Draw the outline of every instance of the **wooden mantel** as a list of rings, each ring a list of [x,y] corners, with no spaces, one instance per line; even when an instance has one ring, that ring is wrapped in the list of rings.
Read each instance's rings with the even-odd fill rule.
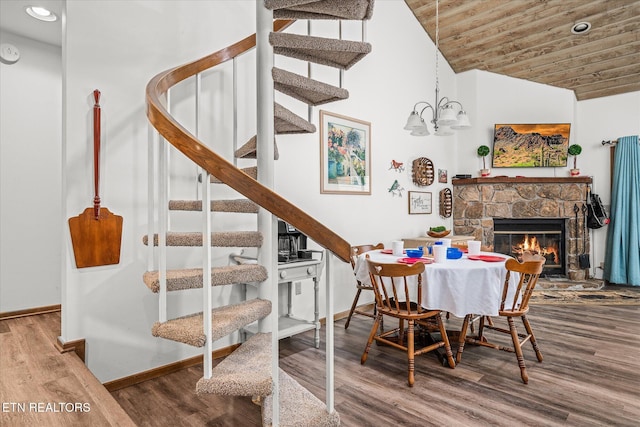
[[[459,179],[452,179],[453,186],[460,185],[494,184],[509,183],[522,183],[533,184],[538,183],[543,184],[558,183],[569,184],[574,183],[591,184],[593,179],[589,176],[565,177],[519,177],[498,176],[494,177],[467,178]]]

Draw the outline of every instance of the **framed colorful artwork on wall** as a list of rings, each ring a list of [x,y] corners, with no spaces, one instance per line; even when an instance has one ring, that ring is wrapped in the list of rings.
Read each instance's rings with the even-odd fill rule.
[[[320,147],[321,193],[328,194],[356,194],[371,195],[371,123],[321,110],[320,115]]]

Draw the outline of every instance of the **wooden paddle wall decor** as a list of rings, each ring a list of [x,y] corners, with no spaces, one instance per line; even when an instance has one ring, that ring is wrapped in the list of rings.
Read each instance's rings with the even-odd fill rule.
[[[86,208],[79,216],[68,219],[76,266],[80,268],[105,265],[118,264],[120,259],[121,242],[123,218],[110,212],[106,207],[100,207],[101,201],[99,195],[99,183],[101,111],[99,101],[100,93],[97,89],[93,92],[95,103],[93,109],[94,139],[94,192],[93,207]]]

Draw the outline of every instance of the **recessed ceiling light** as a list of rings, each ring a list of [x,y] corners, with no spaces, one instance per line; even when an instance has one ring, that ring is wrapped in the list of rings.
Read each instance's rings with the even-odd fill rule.
[[[46,8],[34,6],[30,6],[26,8],[26,13],[35,18],[43,21],[52,22],[57,20],[56,14]]]
[[[585,21],[577,23],[572,27],[571,32],[574,34],[586,34],[591,28],[591,23],[587,22],[588,21]]]

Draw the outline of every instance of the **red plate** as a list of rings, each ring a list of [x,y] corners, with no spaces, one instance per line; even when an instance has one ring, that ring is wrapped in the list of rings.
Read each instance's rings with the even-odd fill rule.
[[[467,257],[468,259],[473,260],[479,260],[489,262],[498,262],[505,261],[506,258],[498,256],[486,255],[472,255]]]
[[[393,254],[393,250],[391,249],[385,249],[380,252],[383,254]],[[405,253],[407,252],[403,250],[403,253]]]
[[[409,264],[413,264],[417,262],[421,262],[427,264],[429,264],[433,262],[433,260],[428,258],[401,258],[397,260],[397,262],[402,263]]]

